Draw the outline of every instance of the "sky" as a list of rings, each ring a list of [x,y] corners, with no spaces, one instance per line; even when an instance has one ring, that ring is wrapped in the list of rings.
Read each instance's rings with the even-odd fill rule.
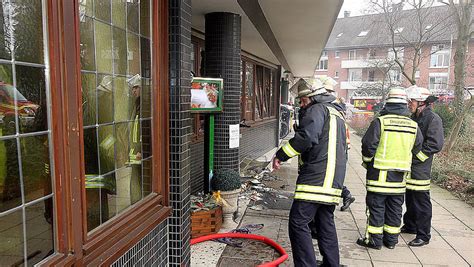
[[[348,10],[351,11],[351,16],[363,15],[362,14],[363,10],[368,7],[367,6],[368,0],[345,0],[341,9],[338,17],[343,17],[344,11]]]
[[[338,16],[338,18],[340,18],[344,17],[344,11],[351,11],[350,17],[351,16],[356,16],[360,15],[367,14],[367,9],[369,6],[370,0],[344,0],[343,6],[342,7]],[[438,1],[437,0],[432,4],[435,6],[442,5],[442,3],[438,3]],[[409,5],[406,4],[404,8],[409,8]],[[455,4],[458,1],[454,0]],[[428,0],[424,0],[422,1],[426,1]]]

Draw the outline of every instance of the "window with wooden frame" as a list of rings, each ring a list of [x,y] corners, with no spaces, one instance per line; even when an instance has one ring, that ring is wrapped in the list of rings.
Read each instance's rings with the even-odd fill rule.
[[[273,69],[259,64],[246,58],[243,58],[242,63],[242,84],[241,107],[241,118],[246,120],[246,122],[263,120],[276,117],[277,110],[278,80],[278,73],[277,69]]]
[[[110,1],[60,0],[1,1],[0,54],[0,195],[0,239],[8,241],[8,246],[0,251],[1,264],[20,266],[40,264],[61,266],[110,264],[169,216],[168,199],[168,59],[168,12],[167,1],[149,0]]]
[[[192,35],[192,39],[191,43],[192,47],[191,56],[191,66],[193,74],[197,77],[205,75],[201,71],[201,67],[203,63],[202,53],[204,52],[204,44],[205,46],[204,40],[198,38]],[[201,141],[203,140],[205,125],[204,114],[194,114],[190,117],[192,117],[192,123],[193,141]]]

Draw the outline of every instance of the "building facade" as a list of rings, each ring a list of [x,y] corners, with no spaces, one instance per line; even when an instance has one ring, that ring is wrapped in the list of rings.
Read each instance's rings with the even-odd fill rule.
[[[348,12],[344,18],[338,18],[320,59],[315,75],[327,75],[332,77],[337,81],[336,90],[339,95],[362,109],[367,109],[367,102],[377,102],[382,98],[380,89],[398,85],[405,86],[411,85],[410,81],[402,74],[400,65],[395,62],[395,57],[399,60],[409,77],[414,77],[417,85],[428,88],[435,94],[451,97],[454,79],[454,56],[457,32],[454,19],[451,15],[448,7],[443,6],[427,8],[421,11],[423,15],[420,25],[414,24],[412,18],[418,14],[413,10],[407,10],[399,11],[401,19],[394,25],[394,44],[391,43],[391,32],[385,28],[388,24],[384,18],[388,14],[379,14],[350,17]],[[468,54],[466,64],[466,87],[474,86],[474,42],[470,41],[468,48]],[[418,56],[417,63],[413,64],[415,48],[419,44]]]
[[[203,138],[205,115],[191,113],[191,75],[224,79],[224,111],[215,116],[215,167],[239,169],[239,162],[246,157],[256,157],[278,145],[278,115],[280,103],[280,76],[286,70],[300,76],[311,76],[322,49],[343,1],[296,1],[293,7],[287,7],[286,1],[140,0],[32,0],[28,1],[4,1],[0,3],[0,104],[0,239],[0,265],[83,266],[190,266],[190,194],[202,190],[204,177],[203,160],[206,155]],[[241,128],[240,147],[229,148],[229,125],[238,125],[244,118],[246,127]],[[292,42],[304,36],[311,36],[311,42],[302,45]],[[299,18],[301,9],[307,12],[300,24],[287,23]],[[297,26],[319,24],[319,29]],[[282,10],[291,11],[282,16]]]

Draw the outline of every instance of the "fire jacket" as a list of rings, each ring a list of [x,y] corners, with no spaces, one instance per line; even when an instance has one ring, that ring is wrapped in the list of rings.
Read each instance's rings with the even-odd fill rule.
[[[438,115],[432,111],[431,107],[426,107],[417,117],[415,113],[411,118],[416,121],[421,131],[424,140],[422,146],[421,151],[414,156],[412,165],[411,174],[407,179],[407,189],[419,191],[428,191],[430,188],[431,168],[433,160],[433,155],[441,151],[444,143],[444,135],[442,121]]]
[[[362,140],[362,154],[363,164],[367,169],[367,191],[382,194],[404,194],[406,187],[406,179],[411,169],[412,155],[416,155],[420,151],[422,143],[422,135],[416,123],[407,116],[408,112],[406,105],[400,104],[386,104],[379,117],[374,120],[367,131]]]
[[[301,164],[299,170],[299,174],[296,185],[295,199],[306,201],[332,205],[337,205],[340,201],[341,193],[345,175],[347,155],[346,140],[346,131],[344,118],[341,114],[331,102],[336,98],[330,95],[319,95],[312,98],[314,103],[306,108],[300,117],[300,123],[295,132],[295,136],[285,145],[277,151],[276,157],[282,161],[285,161],[292,157],[299,156]]]

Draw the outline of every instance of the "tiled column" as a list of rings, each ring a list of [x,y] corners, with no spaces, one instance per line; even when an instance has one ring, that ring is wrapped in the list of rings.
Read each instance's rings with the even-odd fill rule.
[[[229,148],[229,125],[235,124],[239,124],[240,120],[241,74],[241,17],[237,14],[220,12],[210,13],[205,15],[205,62],[206,76],[211,77],[224,79],[224,112],[216,115],[215,120],[215,124],[214,169],[227,168],[239,171],[239,148]]]
[[[169,266],[190,266],[190,156],[189,143],[191,131],[190,104],[190,88],[191,80],[190,69],[191,65],[190,61],[191,43],[191,0],[169,0],[169,57],[170,99],[170,112],[169,116],[170,122],[169,128],[170,132],[170,203],[173,209],[173,213],[169,223]]]

